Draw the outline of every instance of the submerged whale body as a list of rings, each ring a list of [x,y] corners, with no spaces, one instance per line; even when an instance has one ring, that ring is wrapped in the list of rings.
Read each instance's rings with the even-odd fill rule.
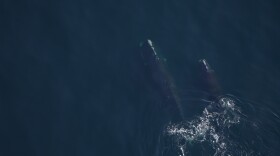
[[[206,60],[207,59],[202,59],[198,61],[198,63],[199,69],[198,67],[199,73],[199,83],[202,91],[205,91],[208,95],[208,100],[213,101],[218,100],[218,97],[222,95],[222,91],[215,74],[215,72],[210,66]]]
[[[140,51],[144,66],[146,70],[146,73],[151,81],[152,81],[157,92],[161,95],[163,102],[162,106],[167,114],[170,116],[172,122],[177,122],[182,121],[184,117],[183,114],[181,107],[180,101],[177,96],[175,92],[175,88],[170,78],[170,76],[166,70],[165,71],[164,65],[162,60],[158,55],[155,49],[151,40],[146,40],[148,41],[143,42],[140,47]]]

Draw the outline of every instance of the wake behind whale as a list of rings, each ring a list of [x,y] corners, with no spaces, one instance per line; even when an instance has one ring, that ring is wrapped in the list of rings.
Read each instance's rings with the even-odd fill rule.
[[[233,150],[237,144],[230,140],[229,134],[232,126],[234,126],[240,123],[240,118],[242,115],[240,109],[236,104],[232,97],[223,96],[216,102],[211,102],[203,111],[200,115],[189,121],[183,121],[179,123],[171,123],[167,126],[165,134],[173,138],[171,144],[175,144],[178,148],[177,152],[181,155],[189,154],[192,155],[197,152],[192,150],[192,148],[200,148],[199,153],[206,154],[206,150],[203,148],[207,148],[207,151],[211,150],[214,154],[212,155],[233,155]]]

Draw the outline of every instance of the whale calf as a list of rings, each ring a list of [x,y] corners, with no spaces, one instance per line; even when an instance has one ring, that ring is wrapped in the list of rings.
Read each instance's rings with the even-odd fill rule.
[[[198,82],[200,89],[208,94],[207,100],[214,101],[218,100],[219,98],[222,94],[222,90],[219,83],[218,82],[215,72],[211,67],[206,60],[207,59],[200,59],[198,62],[199,77],[198,80],[200,82]]]

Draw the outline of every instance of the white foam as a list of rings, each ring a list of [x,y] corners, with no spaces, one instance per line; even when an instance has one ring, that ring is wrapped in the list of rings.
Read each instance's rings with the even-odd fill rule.
[[[184,155],[188,147],[188,143],[208,142],[211,147],[215,150],[215,155],[224,155],[227,153],[227,149],[230,148],[231,144],[230,140],[224,135],[225,131],[233,125],[239,123],[240,115],[240,109],[236,106],[234,101],[230,98],[226,97],[222,97],[217,103],[212,102],[209,106],[204,109],[201,115],[197,117],[193,120],[175,124],[170,124],[167,129],[167,134],[171,136],[171,137],[176,136],[177,140],[184,139],[186,142],[182,145],[177,141],[177,146],[181,154],[179,155]],[[212,110],[211,107],[218,107],[218,109]]]

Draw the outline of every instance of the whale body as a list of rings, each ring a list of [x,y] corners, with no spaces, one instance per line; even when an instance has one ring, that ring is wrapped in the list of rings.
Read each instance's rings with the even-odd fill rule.
[[[173,122],[175,122],[182,121],[184,117],[180,101],[175,92],[175,87],[169,75],[164,66],[162,58],[160,58],[155,49],[151,40],[147,40],[140,45],[140,51],[144,66],[146,70],[146,73],[151,81],[152,81],[157,92],[161,95],[163,102],[163,106],[162,106],[166,112],[170,115],[172,123]]]

